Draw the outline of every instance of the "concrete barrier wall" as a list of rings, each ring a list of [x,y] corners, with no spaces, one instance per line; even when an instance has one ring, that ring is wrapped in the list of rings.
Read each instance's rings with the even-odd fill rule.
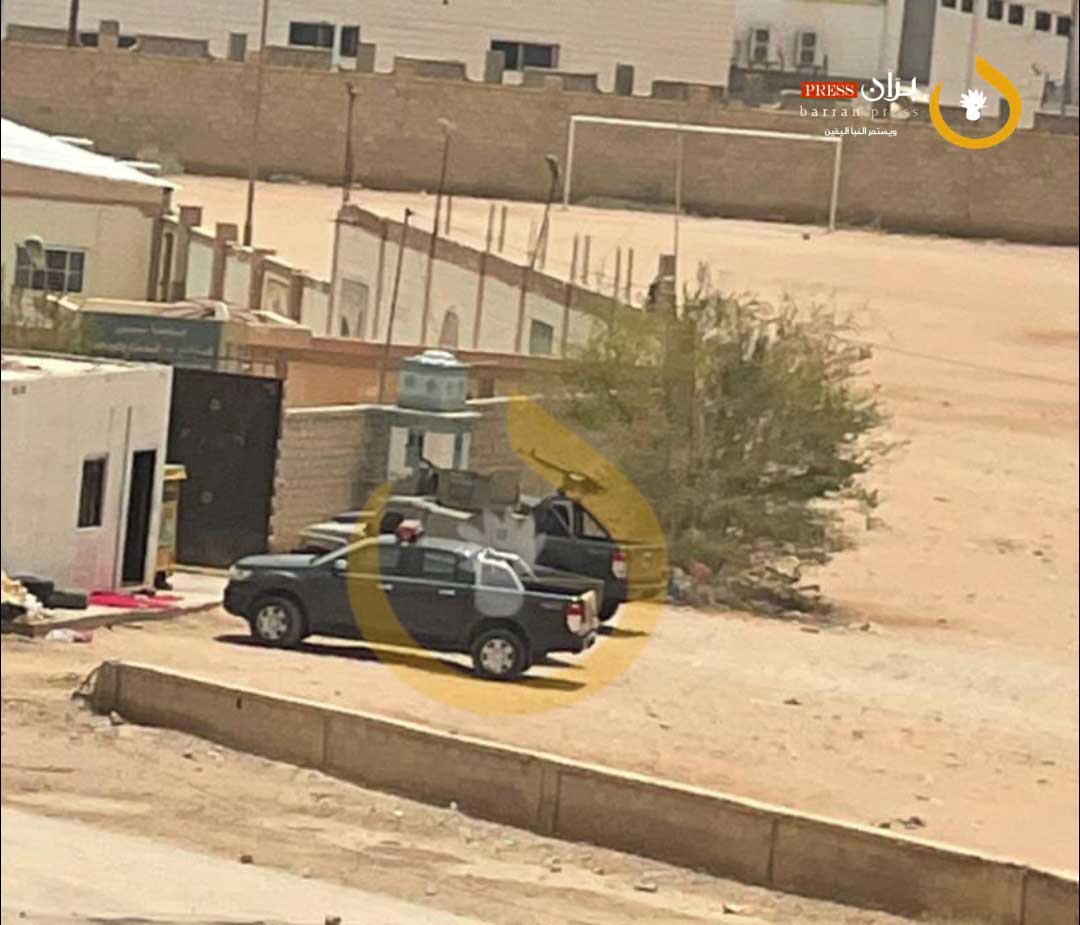
[[[134,722],[177,729],[255,754],[318,769],[358,784],[445,806],[453,800],[467,814],[570,840],[584,841],[785,891],[903,914],[974,920],[1003,925],[1077,925],[1078,885],[1076,878],[861,826],[852,825],[701,789],[430,729],[420,725],[226,685],[151,666],[107,661],[98,670],[91,702],[98,712],[114,710]]]
[[[581,114],[817,134],[828,128],[858,128],[858,122],[723,105],[704,87],[680,87],[671,99],[577,92],[557,86],[519,87],[421,76],[411,67],[390,75],[269,66],[265,71],[260,174],[299,174],[336,183],[341,178],[346,81],[354,84],[359,102],[354,158],[358,181],[368,188],[433,190],[437,182],[443,139],[436,120],[445,116],[456,126],[446,188],[457,194],[543,200],[550,179],[541,155],[565,152],[570,115]],[[92,137],[103,152],[131,155],[151,149],[193,171],[247,176],[256,63],[57,47],[8,40],[0,58],[0,98],[5,116],[41,130]],[[952,147],[928,124],[892,122],[896,138],[852,136],[845,140],[839,196],[839,221],[888,229],[1071,244],[1078,242],[1077,135],[1021,130],[1004,144],[979,152]],[[821,223],[827,214],[831,186],[832,146],[763,138],[690,136],[685,138],[684,206],[692,211],[727,216]],[[624,199],[671,206],[675,173],[674,142],[670,134],[592,125],[578,130],[573,186],[575,199]]]

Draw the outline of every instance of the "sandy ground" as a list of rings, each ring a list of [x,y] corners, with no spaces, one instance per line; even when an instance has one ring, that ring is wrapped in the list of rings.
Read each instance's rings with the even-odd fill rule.
[[[852,604],[880,622],[932,625],[940,618],[979,637],[1046,651],[1064,664],[1076,661],[1078,565],[1078,307],[1080,270],[1075,249],[846,231],[826,235],[820,228],[684,217],[680,224],[681,266],[691,273],[700,261],[709,263],[713,283],[720,288],[822,303],[856,319],[861,338],[877,346],[869,371],[895,416],[890,435],[904,444],[873,480],[883,499],[881,529],[860,536],[860,549],[840,557],[818,576],[830,597]],[[317,274],[329,275],[333,222],[341,191],[319,185],[259,184],[256,201],[256,241]],[[555,273],[568,269],[574,234],[593,236],[591,266],[612,273],[615,247],[634,248],[638,288],[656,267],[658,254],[671,249],[673,221],[670,215],[584,208],[553,209],[548,269]],[[203,204],[205,222],[236,221],[243,216],[244,183],[233,179],[183,176],[177,201]],[[398,218],[406,205],[417,211],[419,225],[431,224],[433,196],[358,190],[355,203]],[[455,197],[451,216],[453,237],[482,245],[490,203]],[[506,256],[521,258],[543,209],[538,203],[509,203]]]
[[[3,642],[4,700],[31,700],[58,678],[73,678],[108,658],[119,657],[178,668],[253,687],[383,713],[475,735],[723,790],[872,825],[890,823],[901,831],[1053,867],[1077,868],[1076,671],[1038,650],[1010,650],[950,627],[823,628],[667,607],[638,659],[625,674],[588,697],[588,668],[539,667],[513,687],[479,681],[463,670],[442,681],[442,697],[431,697],[429,685],[441,663],[435,656],[370,650],[358,644],[312,639],[299,651],[273,651],[250,645],[243,621],[212,613],[134,628],[98,631],[90,644]],[[533,712],[492,716],[459,706],[469,696],[493,699],[493,710],[512,698]],[[631,645],[626,614],[619,613],[619,626],[596,647]],[[917,819],[909,831],[893,821]],[[26,756],[18,763],[41,764],[40,758]]]
[[[867,823],[918,817],[917,834],[1072,871],[1078,867],[1077,503],[1077,250],[812,229],[757,223],[686,219],[681,224],[683,267],[709,259],[715,283],[725,288],[822,301],[856,317],[863,337],[879,347],[868,371],[895,415],[890,434],[905,444],[875,475],[884,526],[859,534],[859,546],[814,575],[827,594],[871,622],[872,628],[803,632],[795,625],[667,610],[631,671],[590,698],[539,677],[526,688],[556,710],[495,720],[425,697],[414,682],[429,671],[423,658],[374,657],[361,647],[314,643],[300,654],[260,651],[229,638],[240,626],[220,617],[100,634],[91,647],[37,645],[33,655],[4,648],[4,696],[50,673],[87,670],[104,657],[120,656],[175,666],[276,690],[385,712],[479,735],[661,775]],[[327,273],[337,190],[315,186],[261,185],[256,214],[256,240],[316,273]],[[671,216],[574,208],[555,212],[548,268],[567,263],[573,233],[593,235],[593,266],[611,267],[614,246],[633,247],[641,278],[671,242]],[[242,217],[242,182],[185,176],[179,201],[204,204],[207,222]],[[406,204],[430,217],[431,197],[359,191],[357,202],[397,216]],[[456,235],[482,240],[488,204],[455,199],[452,219]],[[513,203],[507,245],[520,254],[540,207]]]
[[[69,698],[86,662],[110,647],[103,642],[88,646],[4,641],[4,667],[19,666],[14,677],[5,674],[2,718],[4,829],[3,921],[50,925],[96,922],[318,922],[336,914],[345,923],[468,922],[480,925],[613,925],[630,922],[670,925],[716,923],[820,923],[824,925],[902,925],[896,917],[782,895],[584,845],[568,844],[468,818],[452,808],[430,807],[358,788],[314,772],[224,749],[179,733],[124,724],[93,716]],[[115,640],[128,649],[138,638],[206,653],[208,645],[229,656],[235,647],[196,641],[208,625],[116,631]],[[46,672],[27,673],[33,663]]]

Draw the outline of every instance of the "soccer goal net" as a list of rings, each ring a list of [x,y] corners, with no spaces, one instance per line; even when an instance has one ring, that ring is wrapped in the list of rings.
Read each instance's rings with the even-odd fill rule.
[[[829,192],[827,225],[830,232],[835,228],[843,145],[842,137],[790,132],[736,128],[687,123],[678,123],[586,115],[571,115],[569,121],[563,190],[563,205],[568,206],[571,202],[576,141],[579,128],[589,125],[618,126],[673,133],[678,136],[699,134],[771,139],[780,139],[788,141],[833,145],[833,153],[831,183]],[[675,173],[674,210],[680,212],[683,200],[682,179],[682,146],[680,142],[676,156]]]

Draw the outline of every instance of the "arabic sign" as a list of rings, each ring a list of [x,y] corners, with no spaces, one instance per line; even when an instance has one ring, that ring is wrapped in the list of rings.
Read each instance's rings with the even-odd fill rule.
[[[808,99],[855,99],[861,97],[869,103],[896,102],[901,96],[914,97],[917,90],[916,78],[911,79],[910,86],[905,89],[902,80],[895,78],[890,70],[884,83],[876,78],[871,80],[869,85],[860,85],[855,81],[811,81],[801,83],[801,97]]]
[[[81,324],[84,349],[95,354],[200,368],[214,369],[221,349],[223,325],[220,321],[190,319],[165,319],[153,316],[83,310]]]

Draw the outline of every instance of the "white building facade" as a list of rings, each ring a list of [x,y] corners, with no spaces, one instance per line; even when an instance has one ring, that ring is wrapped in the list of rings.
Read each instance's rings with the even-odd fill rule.
[[[670,0],[664,3],[622,3],[611,0],[550,0],[540,3],[499,0],[376,0],[362,5],[342,0],[273,0],[268,31],[268,44],[331,49],[335,61],[348,66],[360,43],[376,45],[376,70],[390,70],[395,56],[463,61],[472,79],[482,78],[487,51],[505,51],[508,83],[526,66],[578,73],[597,73],[601,88],[612,89],[616,63],[633,64],[639,92],[647,92],[652,79],[726,85],[730,66],[736,0]],[[188,0],[184,4],[162,0],[80,0],[80,30],[96,32],[100,19],[119,20],[122,41],[141,33],[210,40],[211,55],[226,56],[229,33],[246,33],[248,50],[258,47],[260,4],[255,0],[241,4],[207,0]],[[4,24],[66,28],[69,0],[8,0],[3,6]]]
[[[981,56],[1016,83],[1027,108],[1038,108],[1047,81],[1056,92],[1076,73],[1076,44],[1070,40],[1074,30],[1075,0],[1026,0],[1020,3],[1003,0],[740,0],[737,7],[733,64],[739,68],[867,79],[892,73],[906,81],[914,77],[926,90],[942,82],[942,102],[956,105],[962,92],[973,86],[984,90],[993,99],[999,95],[975,75],[975,56]]]
[[[171,185],[125,164],[5,119],[2,124],[2,156],[0,180],[3,221],[0,225],[4,315],[41,300],[44,295],[68,294],[133,299],[147,298],[153,288],[154,265],[160,245],[159,219],[169,210]]]
[[[157,551],[172,375],[171,367],[70,358],[4,353],[0,384],[2,427],[2,561],[7,574],[31,574],[56,581],[57,587],[87,591],[149,586],[153,580]]]

